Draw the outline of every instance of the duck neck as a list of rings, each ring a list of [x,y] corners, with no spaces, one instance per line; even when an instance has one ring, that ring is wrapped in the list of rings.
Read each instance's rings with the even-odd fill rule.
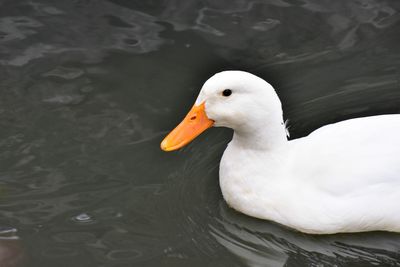
[[[244,127],[241,129],[234,130],[234,134],[233,136],[232,143],[242,148],[254,150],[272,151],[284,147],[288,142],[287,135],[287,131],[284,123],[280,120],[275,122],[270,122],[262,124],[258,124],[257,128]]]

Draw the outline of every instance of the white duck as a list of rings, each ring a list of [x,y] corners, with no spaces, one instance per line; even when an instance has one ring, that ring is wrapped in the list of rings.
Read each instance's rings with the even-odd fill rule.
[[[220,126],[232,128],[234,132],[233,138],[225,150],[220,165],[220,184],[224,198],[231,207],[245,214],[262,219],[271,220],[306,233],[327,234],[342,232],[356,232],[380,230],[400,232],[400,115],[384,115],[353,119],[325,126],[315,131],[306,137],[288,141],[282,114],[281,102],[272,86],[262,79],[249,73],[240,71],[225,71],[213,75],[203,86],[193,108],[181,123],[161,142],[161,148],[166,151],[175,150],[187,144],[202,132],[212,126]]]

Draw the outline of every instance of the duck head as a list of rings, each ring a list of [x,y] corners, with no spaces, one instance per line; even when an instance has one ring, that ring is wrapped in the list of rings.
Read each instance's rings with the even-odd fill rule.
[[[193,107],[179,125],[165,137],[161,144],[162,151],[170,151],[178,149],[187,144],[207,129],[214,126],[232,128],[237,136],[255,136],[263,132],[270,126],[275,124],[282,125],[283,121],[281,103],[275,91],[271,85],[262,79],[252,74],[242,71],[224,71],[214,75],[205,82],[201,90]]]

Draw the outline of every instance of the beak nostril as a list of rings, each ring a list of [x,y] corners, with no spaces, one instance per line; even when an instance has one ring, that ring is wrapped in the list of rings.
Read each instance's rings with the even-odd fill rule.
[[[204,102],[199,105],[194,105],[192,108],[180,123],[165,137],[161,144],[161,149],[165,151],[172,151],[180,148],[184,146],[190,142],[196,137],[207,129],[213,126],[214,121],[208,118],[205,112],[205,106]]]

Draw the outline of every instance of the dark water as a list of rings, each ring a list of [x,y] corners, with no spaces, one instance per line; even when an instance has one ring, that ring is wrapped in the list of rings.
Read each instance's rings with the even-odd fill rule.
[[[400,235],[393,233],[373,233],[320,236],[304,235],[266,221],[257,220],[234,212],[223,202],[218,183],[218,162],[231,134],[229,130],[212,129],[186,148],[176,153],[165,153],[158,149],[162,136],[175,126],[193,103],[201,84],[214,72],[226,69],[242,69],[261,75],[275,86],[283,102],[285,115],[290,121],[292,137],[304,136],[319,126],[343,119],[374,114],[400,113],[400,1],[362,0],[358,1],[336,0],[205,1],[173,0],[156,1],[124,0],[57,0],[0,0],[0,266],[58,266],[112,267],[133,266],[400,266]]]

